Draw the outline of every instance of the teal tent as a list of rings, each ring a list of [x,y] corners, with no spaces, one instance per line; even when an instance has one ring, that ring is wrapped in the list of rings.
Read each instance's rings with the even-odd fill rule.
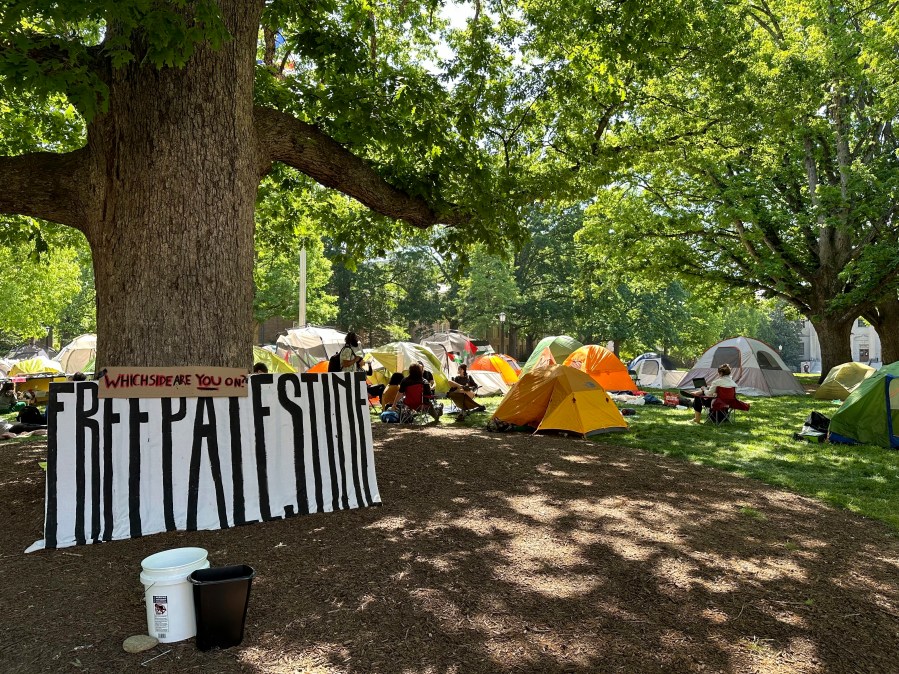
[[[539,342],[521,370],[521,375],[524,375],[536,366],[543,360],[547,361],[547,364],[562,364],[568,356],[579,348],[583,346],[579,341],[566,335],[546,337]]]
[[[831,442],[872,444],[887,448],[899,449],[899,361],[884,367],[864,381],[853,391],[832,418],[829,428],[829,438]]]

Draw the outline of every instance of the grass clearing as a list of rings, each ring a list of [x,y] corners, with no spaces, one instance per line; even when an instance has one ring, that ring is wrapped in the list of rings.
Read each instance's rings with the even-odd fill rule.
[[[812,409],[831,417],[839,406],[832,401],[817,400],[811,397],[786,396],[774,398],[742,398],[751,403],[751,410],[736,417],[734,423],[719,425],[691,423],[693,412],[660,406],[638,406],[636,415],[627,418],[630,431],[594,437],[596,444],[633,447],[732,472],[824,501],[862,515],[886,522],[899,535],[899,452],[868,445],[851,446],[809,443],[792,439]],[[461,421],[449,416],[442,417],[440,423],[482,428],[502,399],[498,396],[477,399],[487,407],[487,412],[471,414]],[[818,375],[797,375],[806,387],[813,388]]]

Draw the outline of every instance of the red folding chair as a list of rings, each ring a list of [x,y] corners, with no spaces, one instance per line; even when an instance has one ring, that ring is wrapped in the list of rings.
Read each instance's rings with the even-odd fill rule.
[[[736,398],[736,389],[733,387],[718,387],[716,390],[716,396],[712,401],[710,408],[708,417],[711,422],[717,425],[724,423],[733,423],[733,416],[735,411],[749,411],[751,406],[747,403]]]

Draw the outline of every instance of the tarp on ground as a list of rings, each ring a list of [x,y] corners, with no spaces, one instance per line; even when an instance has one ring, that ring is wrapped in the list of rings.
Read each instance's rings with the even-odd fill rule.
[[[436,392],[445,393],[449,390],[449,382],[441,367],[441,363],[432,350],[423,345],[409,342],[394,342],[378,347],[373,348],[367,353],[386,369],[387,376],[397,372],[408,375],[410,365],[421,360],[434,377]]]
[[[274,354],[268,350],[258,346],[253,346],[253,360],[254,364],[258,362],[264,363],[268,369],[269,373],[296,373],[297,369],[283,359]]]
[[[719,377],[718,368],[725,363],[730,366],[732,379],[737,383],[737,394],[749,396],[806,395],[803,387],[783,361],[775,349],[760,340],[740,336],[721,341],[710,348],[699,358],[693,368],[678,383],[677,388],[684,389],[694,388],[693,379],[703,377],[709,385]]]
[[[538,343],[521,370],[521,374],[526,374],[539,365],[562,363],[568,356],[583,345],[578,340],[566,335],[545,337]]]
[[[887,448],[899,448],[899,361],[885,366],[862,382],[849,396],[833,416],[829,428],[829,439],[833,442],[854,442],[876,445]]]
[[[506,394],[513,383],[519,380],[519,376],[509,362],[509,357],[495,354],[480,356],[470,363],[468,367],[468,373],[478,385],[478,395]]]
[[[845,401],[852,392],[866,379],[874,374],[877,370],[867,365],[856,362],[847,362],[832,368],[823,382],[813,394],[816,399],[831,400],[839,399]]]
[[[636,387],[625,366],[619,358],[611,351],[602,346],[596,345],[587,345],[579,348],[569,355],[564,362],[565,365],[585,372],[607,391],[633,391]]]
[[[522,376],[505,397],[494,414],[494,418],[505,423],[521,426],[531,426],[537,431],[568,431],[586,436],[607,432],[626,430],[628,426],[617,407],[605,391],[587,373],[562,365],[538,368]]]
[[[56,359],[66,373],[71,374],[78,372],[87,372],[87,365],[93,363],[96,357],[97,341],[96,335],[91,333],[78,336],[61,349]]]
[[[299,371],[304,372],[320,361],[326,360],[339,351],[345,343],[346,333],[330,328],[311,326],[288,330],[286,334],[278,337],[276,344],[277,348],[277,355],[285,360]]]

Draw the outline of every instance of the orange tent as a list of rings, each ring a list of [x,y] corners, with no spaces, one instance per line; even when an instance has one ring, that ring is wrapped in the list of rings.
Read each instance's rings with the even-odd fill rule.
[[[604,432],[627,430],[628,425],[617,408],[602,388],[588,375],[578,370],[560,365],[545,367],[536,367],[520,379],[504,398],[494,414],[494,419],[515,425],[535,427],[536,431],[557,430],[574,432],[586,436]]]
[[[607,391],[631,391],[637,388],[629,374],[626,367],[614,353],[599,345],[587,345],[581,347],[569,355],[563,364],[585,372]]]
[[[498,354],[500,358],[507,362],[515,373],[520,376],[522,369],[517,360],[508,355],[504,354]]]
[[[468,367],[469,372],[482,371],[496,372],[501,375],[504,382],[510,385],[518,381],[519,376],[504,357],[496,354],[481,356],[472,361]]]
[[[327,360],[322,360],[307,370],[307,373],[327,373],[329,361]]]

